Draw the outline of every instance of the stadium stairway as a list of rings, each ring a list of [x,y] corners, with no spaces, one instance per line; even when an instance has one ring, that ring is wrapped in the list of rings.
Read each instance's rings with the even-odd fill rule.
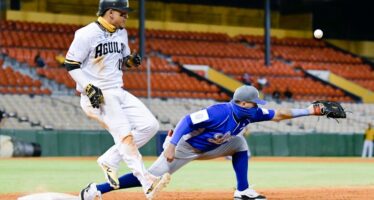
[[[356,83],[346,79],[343,77],[333,73],[329,71],[321,70],[307,70],[306,73],[320,80],[340,88],[351,94],[356,96],[361,99],[364,103],[374,103],[374,94],[371,90],[367,89]]]
[[[230,96],[234,92],[236,88],[237,88],[244,84],[237,80],[206,65],[183,65],[181,66],[186,73],[191,74],[200,79],[205,79],[231,93]]]

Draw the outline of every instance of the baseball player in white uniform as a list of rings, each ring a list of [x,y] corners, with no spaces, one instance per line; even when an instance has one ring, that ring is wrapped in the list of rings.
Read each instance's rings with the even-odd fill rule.
[[[145,167],[138,149],[150,140],[156,133],[159,127],[158,122],[152,114],[140,100],[122,88],[123,86],[122,69],[125,67],[138,67],[141,63],[141,57],[136,54],[131,55],[128,43],[128,38],[127,31],[124,29],[126,20],[130,11],[128,0],[100,0],[99,6],[98,19],[84,27],[76,31],[73,41],[68,51],[64,64],[77,85],[77,90],[81,92],[81,106],[87,116],[98,121],[113,137],[115,144],[97,160],[103,170],[108,183],[115,189],[120,187],[117,175],[118,166],[122,159],[131,170],[142,185],[145,194],[148,199],[152,199],[156,192],[160,190],[169,182],[170,176],[168,173],[159,176],[155,176],[149,173]],[[80,194],[80,199],[85,199],[85,195],[84,190],[95,185],[90,183]]]

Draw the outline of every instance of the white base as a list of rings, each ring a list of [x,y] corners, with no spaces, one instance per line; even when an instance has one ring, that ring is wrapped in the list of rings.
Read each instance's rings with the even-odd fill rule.
[[[47,193],[40,193],[28,195],[21,197],[20,197],[16,200],[79,200],[79,197],[77,196],[72,195],[68,194],[60,193],[55,193],[49,192]]]

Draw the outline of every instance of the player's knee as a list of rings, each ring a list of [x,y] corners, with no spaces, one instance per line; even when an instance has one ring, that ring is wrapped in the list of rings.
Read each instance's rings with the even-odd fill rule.
[[[243,151],[247,151],[248,150],[248,146],[247,143],[244,138],[240,137],[233,137],[235,138],[231,138],[233,139],[229,141],[232,142],[233,146],[233,149],[237,152]]]
[[[244,139],[243,141],[243,138],[239,137],[234,137],[229,141],[233,143],[243,145],[241,144],[246,143]]]
[[[134,144],[134,138],[132,134],[129,134],[127,135],[122,138],[121,143],[128,145],[130,145]]]
[[[153,135],[156,134],[159,129],[160,126],[158,121],[154,118],[153,119],[149,121],[148,128],[147,128],[149,133]]]
[[[147,117],[146,119],[145,117],[144,123],[136,127],[136,130],[141,133],[149,135],[153,137],[157,132],[159,129],[159,124],[156,118],[152,117]]]

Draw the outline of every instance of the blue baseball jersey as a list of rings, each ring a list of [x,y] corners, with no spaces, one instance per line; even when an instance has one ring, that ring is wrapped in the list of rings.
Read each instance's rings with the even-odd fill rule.
[[[227,142],[232,137],[237,135],[250,123],[270,120],[275,116],[275,111],[257,107],[251,108],[243,108],[233,102],[228,102],[226,103],[216,104],[209,107],[186,116],[179,122],[175,129],[171,142],[176,146],[182,136],[192,147],[203,152],[209,151],[214,149]]]

